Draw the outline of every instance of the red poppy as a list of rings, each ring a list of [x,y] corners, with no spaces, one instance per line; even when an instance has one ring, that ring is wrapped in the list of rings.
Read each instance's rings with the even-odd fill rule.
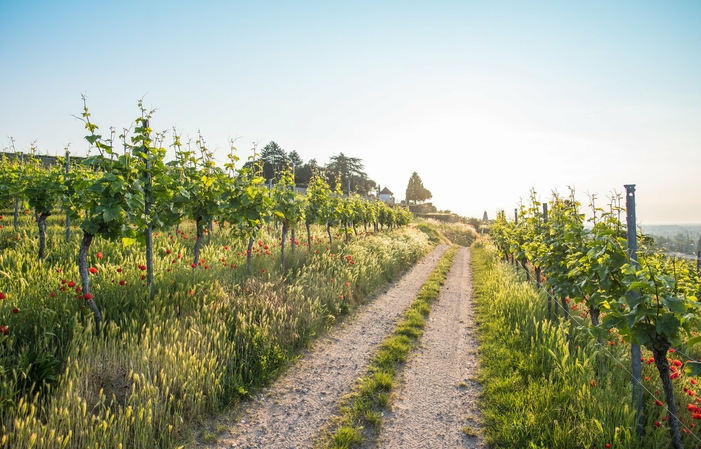
[[[167,255],[171,254],[171,250],[169,249],[167,249],[166,252]]]
[[[75,283],[73,281],[69,281],[67,285],[68,285],[69,288],[71,288],[75,287]]]
[[[662,405],[663,407],[663,402],[658,399],[656,399],[655,402],[656,405],[661,407]]]
[[[88,293],[84,295],[84,299],[87,300],[92,300],[93,298],[92,294]]]
[[[92,267],[90,267],[89,270],[90,273],[93,274],[97,274],[98,272],[98,270],[96,268]]]
[[[265,274],[266,270],[264,269],[262,269],[262,273]]]
[[[17,314],[21,311],[16,307],[15,307],[12,312],[15,314]]]
[[[0,325],[0,333],[7,334],[9,331],[9,327],[5,325]]]
[[[122,273],[123,269],[122,271],[122,268],[118,268],[117,271],[118,273]]]
[[[55,298],[55,293],[53,292],[51,292],[49,296],[53,298],[54,296]]]
[[[98,252],[97,254],[97,258],[100,259],[104,258],[103,257],[103,253],[102,252]]]
[[[6,299],[6,295],[2,292],[0,292],[0,300],[2,300]]]
[[[119,283],[122,287],[123,286],[125,285],[125,280],[120,280]]]

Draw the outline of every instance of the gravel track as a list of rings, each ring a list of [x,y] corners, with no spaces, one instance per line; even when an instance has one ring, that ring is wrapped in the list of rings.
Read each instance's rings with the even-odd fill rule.
[[[385,288],[386,292],[378,296],[335,330],[319,340],[304,356],[268,389],[262,391],[250,402],[244,403],[237,415],[239,420],[213,444],[199,447],[234,448],[298,449],[311,448],[320,428],[326,424],[335,411],[340,397],[349,392],[356,379],[364,374],[372,354],[387,335],[392,332],[396,324],[416,297],[420,288],[435,267],[448,246],[440,245],[432,251],[399,280]]]
[[[385,414],[385,420],[379,440],[379,448],[394,449],[487,448],[480,436],[466,436],[462,428],[466,426],[476,430],[480,428],[479,419],[478,396],[482,388],[474,379],[478,369],[478,344],[474,336],[475,328],[473,317],[469,248],[460,248],[441,292],[438,302],[434,304],[419,348],[404,368],[402,386],[398,391],[393,411]]]

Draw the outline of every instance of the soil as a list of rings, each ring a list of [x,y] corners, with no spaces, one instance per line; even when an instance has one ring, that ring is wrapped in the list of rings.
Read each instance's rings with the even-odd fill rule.
[[[407,448],[425,449],[486,448],[481,433],[478,399],[481,388],[475,378],[479,364],[472,307],[472,295],[469,248],[460,248],[441,292],[438,302],[433,305],[419,348],[408,362],[403,372],[402,387],[398,390],[392,412],[386,414],[378,446],[384,449]]]
[[[269,388],[262,391],[251,401],[243,404],[235,413],[236,423],[230,418],[229,430],[217,437],[216,443],[200,444],[199,447],[234,448],[299,449],[312,447],[320,429],[327,423],[336,410],[339,399],[349,392],[356,379],[365,373],[371,356],[385,337],[393,331],[396,324],[416,297],[420,288],[437,264],[448,245],[440,245],[397,281],[389,285],[368,304],[326,336],[322,338],[309,350],[279,379]]]

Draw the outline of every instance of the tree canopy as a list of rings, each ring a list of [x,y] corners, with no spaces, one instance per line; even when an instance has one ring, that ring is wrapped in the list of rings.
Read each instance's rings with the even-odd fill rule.
[[[340,182],[342,191],[347,191],[350,180],[350,187],[351,191],[356,190],[362,183],[362,181],[367,180],[367,174],[363,171],[364,166],[360,158],[345,156],[342,152],[336,156],[332,156],[329,163],[326,166],[326,173],[332,188],[336,188],[336,183]],[[362,193],[367,193],[367,191]]]
[[[362,159],[348,156],[342,153],[331,157],[328,164],[322,167],[318,163],[316,159],[312,159],[305,163],[297,151],[293,150],[288,153],[275,141],[271,141],[261,150],[260,157],[263,169],[263,175],[266,180],[274,179],[276,183],[280,178],[280,174],[290,165],[294,166],[294,181],[296,186],[307,186],[312,178],[313,171],[317,170],[326,176],[332,189],[335,189],[338,181],[341,192],[347,193],[350,181],[350,191],[363,195],[367,195],[376,189],[377,183],[368,177],[364,170]],[[248,161],[244,166],[248,168],[253,168],[253,161]]]
[[[415,204],[418,202],[423,202],[433,197],[430,191],[424,187],[423,183],[417,172],[413,172],[409,180],[406,191],[406,200],[408,205],[411,200]]]
[[[277,179],[282,171],[290,162],[290,158],[283,148],[279,146],[276,142],[272,141],[261,150],[260,158],[263,162],[263,174],[266,179],[276,178]]]

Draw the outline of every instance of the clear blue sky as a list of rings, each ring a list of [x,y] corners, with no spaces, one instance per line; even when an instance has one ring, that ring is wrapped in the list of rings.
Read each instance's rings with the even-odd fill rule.
[[[402,198],[411,173],[417,170],[437,207],[480,218],[485,209],[492,218],[499,207],[510,211],[534,187],[545,199],[553,188],[563,193],[570,184],[580,193],[597,193],[600,198],[630,182],[638,185],[638,218],[641,223],[701,223],[701,2],[596,1],[592,2],[441,1],[421,2],[233,2],[75,1],[48,1],[0,1],[0,146],[6,146],[10,135],[22,151],[36,138],[40,153],[57,154],[69,143],[74,154],[86,153],[83,125],[70,116],[82,112],[81,93],[87,95],[94,122],[106,133],[108,127],[125,128],[139,114],[135,102],[145,94],[145,105],[158,108],[151,126],[159,131],[176,127],[192,137],[201,131],[223,162],[230,137],[235,137],[242,156],[247,155],[253,141],[277,141],[284,149],[323,162],[340,152],[363,159],[369,176]]]

